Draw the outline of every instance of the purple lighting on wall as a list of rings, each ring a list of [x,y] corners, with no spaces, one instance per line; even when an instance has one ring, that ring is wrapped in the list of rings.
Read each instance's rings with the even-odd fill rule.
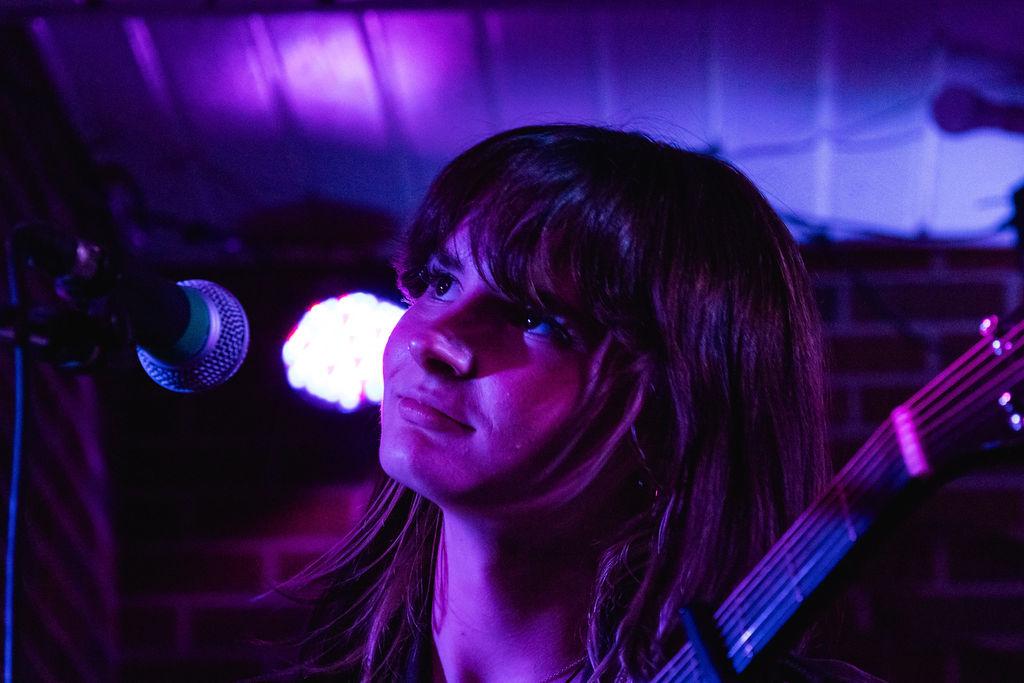
[[[268,20],[267,25],[278,51],[285,90],[289,106],[304,127],[314,133],[330,132],[332,136],[356,139],[379,146],[385,142],[386,127],[383,119],[381,98],[367,50],[356,16],[295,15]]]

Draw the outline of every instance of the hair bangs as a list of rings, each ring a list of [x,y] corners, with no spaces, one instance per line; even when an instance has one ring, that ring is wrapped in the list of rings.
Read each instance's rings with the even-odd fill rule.
[[[536,160],[525,170],[522,164],[511,164],[494,177],[478,184],[475,193],[458,195],[448,189],[445,175],[473,172],[472,158],[462,160],[467,169],[460,169],[460,159],[436,181],[408,233],[405,244],[395,262],[399,286],[407,297],[416,298],[424,292],[424,272],[431,259],[443,252],[459,230],[467,229],[474,266],[495,290],[521,306],[567,317],[590,344],[597,344],[605,332],[614,331],[635,307],[636,295],[627,284],[635,279],[621,267],[629,258],[628,217],[622,216],[595,179],[581,174],[537,173]],[[609,292],[622,293],[617,297],[601,296]]]
[[[582,238],[571,239],[567,226],[577,222],[573,205],[551,206],[560,192],[544,187],[532,187],[516,193],[525,197],[509,197],[508,192],[499,190],[484,197],[466,221],[476,267],[502,295],[524,306],[569,316],[579,323],[592,322],[585,304],[585,289],[578,265],[579,253],[572,246]]]

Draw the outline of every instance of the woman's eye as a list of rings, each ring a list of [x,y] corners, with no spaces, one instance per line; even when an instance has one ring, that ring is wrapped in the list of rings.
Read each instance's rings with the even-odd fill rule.
[[[520,323],[524,330],[528,331],[534,334],[551,338],[559,344],[567,344],[571,341],[571,337],[566,328],[557,321],[550,317],[541,315],[534,312],[527,312],[522,315]]]
[[[427,267],[422,274],[421,278],[425,286],[425,291],[436,297],[442,297],[449,292],[455,283],[454,277],[445,271],[432,267]]]
[[[441,274],[431,282],[435,295],[442,296],[450,290],[453,284],[453,280],[452,277],[446,274]]]

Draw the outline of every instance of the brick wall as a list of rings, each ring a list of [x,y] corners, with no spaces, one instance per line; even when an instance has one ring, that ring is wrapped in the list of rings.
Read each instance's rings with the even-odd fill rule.
[[[304,614],[278,598],[252,599],[339,539],[366,499],[377,429],[373,413],[347,416],[315,410],[286,388],[275,349],[256,349],[239,376],[216,393],[190,397],[168,395],[137,376],[108,385],[114,438],[111,468],[116,484],[122,606],[124,680],[230,680],[266,670],[281,652],[252,641],[294,635]],[[936,493],[855,575],[838,608],[823,617],[823,648],[893,681],[959,682],[1012,680],[1024,665],[1024,467],[1005,465],[960,478]],[[807,247],[805,251],[826,321],[832,357],[832,432],[837,464],[846,460],[893,408],[973,342],[979,320],[988,313],[1006,311],[1021,303],[1021,284],[1012,253],[1003,251],[915,249],[878,244]],[[262,302],[253,313],[254,338],[281,339],[304,300],[262,291],[267,272],[216,274],[244,300]]]

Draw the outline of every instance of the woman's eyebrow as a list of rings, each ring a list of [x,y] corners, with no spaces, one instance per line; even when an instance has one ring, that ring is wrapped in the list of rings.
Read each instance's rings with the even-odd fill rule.
[[[547,288],[541,288],[537,293],[539,297],[539,302],[543,309],[553,314],[563,316],[574,321],[579,321],[583,319],[583,311],[577,296],[566,296],[566,290],[558,290]]]
[[[432,254],[432,258],[438,262],[444,268],[457,271],[461,271],[463,267],[462,261],[454,251],[452,251],[450,244],[444,244]]]

